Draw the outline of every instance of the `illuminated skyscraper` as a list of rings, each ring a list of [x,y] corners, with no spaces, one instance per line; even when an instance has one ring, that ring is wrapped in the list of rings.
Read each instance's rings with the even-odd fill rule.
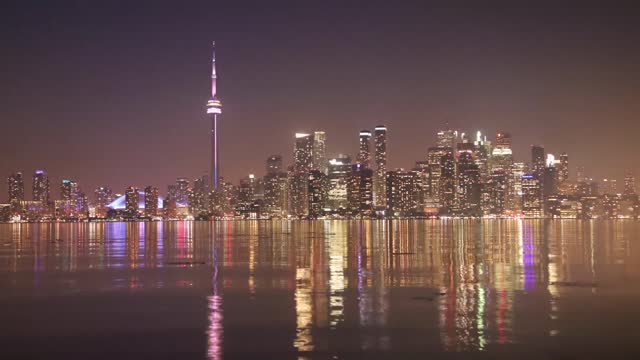
[[[70,180],[66,179],[62,180],[61,189],[61,199],[67,201],[77,201],[78,197],[79,188],[77,182]]]
[[[189,197],[188,199],[189,180],[185,178],[177,178],[176,181],[175,195],[175,199],[178,205],[186,206],[188,203]]]
[[[96,202],[96,217],[104,217],[107,211],[107,207],[113,200],[113,195],[111,189],[103,186],[104,187],[99,187],[94,191]]]
[[[505,171],[501,169],[493,170],[488,184],[486,184],[489,197],[488,209],[486,209],[488,214],[500,216],[504,215],[506,211],[507,192],[508,192],[509,177]]]
[[[542,190],[542,185],[537,174],[522,174],[522,212],[525,217],[542,217],[544,213]]]
[[[369,217],[373,215],[373,171],[358,164],[353,165],[347,181],[347,199],[349,211],[352,215],[358,216]]]
[[[156,187],[148,186],[145,189],[145,215],[149,217],[158,216],[158,190]]]
[[[612,195],[617,194],[617,181],[614,179],[604,179],[602,185],[602,190],[603,194],[607,194]]]
[[[139,201],[139,193],[136,187],[131,186],[126,189],[125,194],[125,211],[129,217],[135,217],[138,215]]]
[[[24,182],[22,173],[18,172],[9,176],[7,180],[8,188],[8,198],[10,203],[16,203],[24,200]]]
[[[375,167],[374,190],[374,203],[376,207],[384,208],[386,199],[386,178],[387,160],[387,128],[383,125],[377,125],[374,130],[375,158]]]
[[[33,184],[32,188],[33,192],[33,201],[40,201],[46,207],[50,200],[50,188],[49,179],[46,173],[42,170],[37,170],[33,177]]]
[[[464,152],[459,155],[458,162],[457,187],[457,210],[461,215],[470,216],[481,216],[481,186],[479,169],[474,160],[471,152]]]
[[[211,139],[211,171],[210,178],[211,184],[210,188],[214,190],[218,189],[219,175],[219,128],[218,121],[222,112],[222,105],[217,96],[217,77],[216,68],[215,45],[213,41],[212,70],[211,79],[212,83],[211,88],[211,98],[207,103],[207,114],[212,117]]]
[[[351,158],[347,155],[339,154],[337,157],[329,160],[328,177],[328,206],[334,211],[346,210],[348,206],[347,197],[347,184],[352,165],[351,164]]]
[[[370,168],[370,144],[371,132],[368,130],[361,130],[359,134],[359,150],[358,154],[357,163],[363,168]]]
[[[388,171],[386,174],[386,212],[387,216],[396,217],[403,217],[412,215],[417,211],[418,203],[418,198],[419,192],[417,192],[419,175],[415,172],[408,172],[401,169],[394,171]]]
[[[327,204],[327,176],[319,170],[313,170],[309,173],[308,184],[308,202],[309,216],[312,218],[316,218],[321,216],[324,214],[324,210]]]
[[[578,182],[582,182],[586,181],[585,170],[584,166],[578,166],[576,169],[576,181]]]
[[[283,163],[282,156],[280,155],[272,155],[267,158],[266,163],[266,172],[268,175],[281,173],[283,170]]]
[[[326,155],[326,135],[324,131],[315,131],[313,135],[313,163],[312,168],[320,171],[324,174],[327,175],[328,165]]]
[[[450,130],[452,129],[448,129],[446,130],[442,130],[437,133],[436,146],[439,147],[449,147],[453,149],[455,146],[456,140],[458,136],[458,131]]]
[[[294,170],[297,171],[306,172],[310,171],[313,167],[313,152],[314,144],[313,135],[305,133],[295,133],[294,160]]]
[[[636,194],[635,178],[633,173],[631,170],[627,170],[625,174],[624,183],[624,195],[632,195]]]
[[[562,153],[560,156],[557,175],[558,181],[558,185],[562,185],[563,183],[569,179],[569,158],[567,153]]]

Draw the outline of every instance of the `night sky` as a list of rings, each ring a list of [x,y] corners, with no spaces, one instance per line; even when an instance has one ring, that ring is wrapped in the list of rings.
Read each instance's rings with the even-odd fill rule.
[[[485,1],[445,2],[428,6],[427,2],[395,1],[349,3],[326,1],[261,2],[225,1],[190,2],[132,1],[5,1],[0,5],[1,81],[0,201],[6,201],[6,176],[18,170],[25,173],[27,198],[31,199],[31,175],[35,169],[45,169],[50,175],[56,198],[61,178],[76,179],[88,194],[98,185],[109,185],[118,193],[129,185],[156,185],[163,194],[176,177],[194,178],[208,171],[210,122],[204,114],[209,92],[211,40],[217,43],[218,88],[223,107],[221,174],[235,181],[251,172],[262,176],[266,157],[273,153],[292,159],[293,134],[298,131],[326,130],[329,155],[356,152],[358,130],[385,123],[389,129],[389,167],[412,167],[415,160],[422,160],[446,120],[454,127],[469,131],[484,130],[493,138],[497,130],[511,131],[517,160],[530,161],[530,144],[541,144],[551,153],[569,152],[572,176],[577,165],[585,165],[588,176],[622,178],[626,167],[640,174],[638,137],[640,130],[640,11],[631,7],[561,7],[531,2],[535,7],[487,6]]]

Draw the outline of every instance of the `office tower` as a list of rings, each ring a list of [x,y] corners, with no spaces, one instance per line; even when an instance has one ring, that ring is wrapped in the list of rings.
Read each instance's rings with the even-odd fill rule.
[[[568,181],[569,177],[569,158],[567,153],[562,153],[560,156],[557,173],[558,184],[559,186]]]
[[[79,191],[77,195],[77,207],[79,214],[78,214],[80,218],[85,218],[89,216],[89,199],[85,192]]]
[[[282,156],[280,155],[272,155],[267,158],[266,163],[266,173],[269,175],[281,173],[283,170],[283,163]]]
[[[297,217],[303,217],[308,215],[308,171],[297,171],[293,169],[288,173],[289,193],[289,204],[290,214]]]
[[[539,180],[541,179],[544,173],[544,169],[546,166],[546,157],[544,148],[542,146],[534,145],[531,148],[531,155],[532,163],[531,161],[532,169],[532,173],[537,175]]]
[[[512,140],[511,135],[506,132],[498,132],[496,136],[495,146],[492,150],[491,165],[492,177],[495,171],[502,171],[506,177],[506,185],[504,203],[504,211],[510,213],[516,211],[516,197],[513,190],[513,161],[514,163],[512,148],[511,149]]]
[[[152,186],[147,186],[144,191],[145,201],[144,199],[145,205],[145,215],[148,217],[153,217],[158,215],[158,195],[159,193],[157,188]]]
[[[8,195],[9,203],[18,203],[25,200],[24,197],[24,182],[22,173],[18,172],[9,176],[7,180],[8,188]]]
[[[370,168],[370,144],[371,132],[368,130],[361,130],[359,134],[359,150],[357,159],[357,163],[363,168]]]
[[[456,168],[455,159],[452,148],[446,148],[440,159],[440,165],[439,196],[441,207],[440,213],[445,214],[450,214],[454,207],[455,201]]]
[[[632,195],[636,194],[635,178],[633,173],[631,170],[627,170],[625,174],[624,183],[624,190],[623,194],[626,195]]]
[[[545,167],[542,184],[543,190],[543,194],[544,198],[557,193],[557,168],[553,165],[549,164],[550,166]]]
[[[499,216],[505,215],[507,208],[506,208],[509,179],[507,172],[501,169],[497,169],[492,171],[489,182],[486,184],[489,196],[489,200],[487,212],[489,214]]]
[[[418,206],[418,194],[419,183],[418,185],[419,176],[414,172],[407,172],[401,169],[386,172],[386,215],[392,217],[404,217],[416,214]]]
[[[96,201],[96,217],[105,217],[108,210],[108,206],[113,200],[113,195],[111,189],[107,187],[103,186],[104,187],[98,187],[94,192],[95,197]]]
[[[286,216],[288,196],[287,197],[288,191],[287,174],[281,171],[269,173],[264,177],[264,197],[265,213],[270,216],[279,217]]]
[[[324,131],[315,131],[313,135],[313,163],[312,168],[320,171],[324,174],[327,175],[328,165],[326,155],[326,135]]]
[[[222,105],[217,96],[217,78],[216,67],[215,46],[215,42],[213,42],[212,68],[211,81],[212,81],[211,88],[211,98],[207,103],[207,114],[211,116],[212,121],[211,134],[211,165],[210,182],[211,180],[210,188],[215,191],[218,187],[219,181],[219,127],[218,120],[220,119],[222,111]]]
[[[617,194],[617,181],[614,179],[604,179],[602,185],[602,190],[604,195],[608,194],[612,195]]]
[[[364,167],[360,164],[353,165],[347,181],[347,201],[350,214],[356,216],[369,217],[373,215],[373,170]]]
[[[458,132],[453,130],[447,129],[448,130],[444,130],[438,131],[437,135],[436,144],[437,147],[448,147],[453,149],[455,145],[458,134]]]
[[[347,186],[348,178],[352,168],[351,159],[348,155],[340,154],[337,157],[329,160],[328,175],[328,207],[333,211],[342,212],[348,208],[347,195]]]
[[[584,182],[586,181],[585,170],[584,166],[578,166],[576,169],[576,181],[579,182]]]
[[[178,206],[187,206],[188,202],[188,198],[189,180],[185,178],[177,178],[176,182],[175,193],[175,199]]]
[[[194,179],[193,188],[188,192],[190,196],[188,201],[191,214],[196,215],[194,216],[207,214],[209,211],[209,182],[208,177],[205,175],[201,177]]]
[[[312,218],[317,218],[322,216],[327,203],[327,176],[319,170],[313,170],[309,172],[308,187],[308,202],[309,216]]]
[[[46,173],[42,170],[37,170],[33,177],[33,184],[32,188],[33,192],[33,201],[39,201],[46,207],[50,200],[50,188],[49,179]]]
[[[471,152],[462,152],[458,159],[457,190],[457,212],[462,215],[467,216],[478,216],[482,215],[481,210],[481,188],[480,171],[474,160]]]
[[[138,215],[139,201],[139,190],[135,187],[131,186],[126,189],[125,194],[125,210],[126,214],[130,217],[135,217]]]
[[[77,201],[78,197],[79,188],[77,182],[70,180],[66,179],[62,180],[61,189],[61,199],[67,201]]]
[[[296,171],[309,172],[313,167],[313,146],[314,144],[313,135],[304,133],[295,133],[294,160],[294,170]]]
[[[415,191],[417,192],[417,203],[418,201],[417,211],[422,212],[427,208],[433,207],[432,206],[430,186],[430,172],[429,165],[428,161],[416,161],[415,166],[412,172],[417,176],[417,182]]]
[[[542,185],[537,174],[531,173],[522,175],[522,212],[525,217],[542,217],[544,214]]]
[[[238,190],[238,202],[242,204],[248,204],[253,202],[256,188],[256,179],[253,173],[248,175],[248,176],[241,179],[240,184]]]
[[[521,162],[514,162],[512,168],[511,191],[514,197],[513,204],[513,212],[518,214],[521,210],[522,202],[522,177],[527,171],[527,167],[525,163]]]
[[[381,208],[385,208],[386,194],[386,179],[387,157],[387,128],[383,125],[377,125],[374,130],[375,163],[374,190],[374,206]]]

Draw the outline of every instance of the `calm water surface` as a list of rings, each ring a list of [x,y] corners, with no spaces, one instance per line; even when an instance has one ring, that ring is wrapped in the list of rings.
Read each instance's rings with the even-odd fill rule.
[[[413,221],[294,221],[178,222],[60,224],[0,224],[0,354],[5,358],[232,359],[237,358],[285,359],[364,358],[541,358],[606,357],[612,353],[635,359],[640,351],[640,221],[515,220],[419,220]]]

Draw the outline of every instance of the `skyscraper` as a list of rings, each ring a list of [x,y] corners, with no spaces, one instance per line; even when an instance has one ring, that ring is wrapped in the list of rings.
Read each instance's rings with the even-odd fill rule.
[[[348,155],[340,154],[335,158],[329,160],[328,177],[328,205],[332,210],[337,211],[341,209],[345,209],[348,207],[347,196],[347,184],[352,165],[351,164],[351,159]]]
[[[327,174],[328,166],[326,155],[326,135],[324,131],[315,131],[313,135],[313,169],[319,170],[321,172],[326,175]]]
[[[522,174],[522,212],[525,217],[540,217],[544,214],[543,209],[543,200],[541,183],[537,174]]]
[[[267,158],[266,163],[266,172],[268,175],[281,173],[283,170],[283,163],[282,156],[280,155],[272,155]]]
[[[541,179],[544,173],[544,169],[546,166],[545,160],[546,160],[544,147],[536,145],[532,145],[531,149],[532,163],[531,161],[532,167],[532,172],[537,175],[537,180]]]
[[[8,186],[8,194],[10,203],[16,203],[24,200],[24,182],[22,173],[18,172],[9,176],[7,180]]]
[[[632,195],[636,194],[635,178],[633,173],[631,170],[627,170],[625,174],[624,183],[624,195]]]
[[[98,187],[94,192],[96,200],[96,217],[105,217],[107,210],[107,206],[113,201],[113,197],[111,189],[107,187],[103,186],[104,187]]]
[[[558,172],[557,174],[558,178],[558,185],[562,185],[563,183],[569,179],[569,158],[567,153],[562,153],[560,156]]]
[[[148,186],[145,189],[145,215],[149,217],[158,216],[158,190],[156,187]]]
[[[363,168],[370,168],[370,144],[371,132],[368,130],[361,130],[359,134],[359,151],[358,155],[357,162]]]
[[[387,164],[387,128],[383,125],[377,125],[374,130],[375,158],[375,167],[374,190],[374,206],[383,208],[385,207],[386,193],[386,178],[385,180]]]
[[[40,201],[45,206],[49,203],[50,199],[50,188],[49,179],[46,173],[42,170],[37,170],[33,177],[33,184],[32,188],[33,192],[33,201]]]
[[[184,206],[188,204],[189,197],[188,199],[189,180],[185,178],[177,178],[176,181],[176,188],[175,199],[177,203],[178,204]]]
[[[364,167],[360,164],[354,164],[348,178],[347,187],[347,199],[349,211],[353,215],[358,216],[369,217],[373,215],[373,170]]]
[[[211,170],[210,179],[211,183],[210,188],[214,190],[218,189],[219,175],[219,130],[218,121],[222,112],[222,105],[217,96],[217,78],[216,69],[215,46],[215,42],[213,42],[212,69],[211,79],[212,83],[211,88],[211,98],[207,103],[207,114],[212,116],[211,139]]]
[[[388,171],[386,174],[386,210],[387,216],[410,216],[416,212],[418,205],[418,201],[417,180],[420,178],[416,172],[407,172],[400,169],[395,171]]]
[[[312,218],[316,218],[322,216],[327,203],[327,175],[319,170],[313,170],[309,172],[308,185],[308,202],[309,216]]]
[[[302,171],[307,172],[313,168],[313,146],[314,144],[313,135],[305,133],[295,133],[294,160],[294,169],[297,171]]]
[[[136,187],[131,186],[126,189],[125,194],[125,211],[129,217],[135,217],[138,215],[139,201],[139,193]]]
[[[77,201],[78,197],[79,189],[77,182],[70,180],[66,179],[62,180],[61,189],[61,199],[67,201]]]

